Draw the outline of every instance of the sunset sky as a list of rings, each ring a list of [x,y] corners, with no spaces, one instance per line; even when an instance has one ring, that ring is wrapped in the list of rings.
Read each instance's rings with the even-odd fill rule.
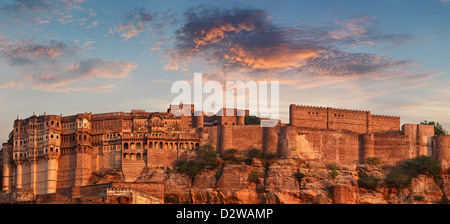
[[[449,131],[450,123],[450,0],[405,0],[341,1],[337,0],[243,1],[210,0],[206,1],[158,0],[135,1],[109,0],[0,0],[0,141],[5,142],[16,117],[25,118],[37,113],[72,115],[85,112],[101,113],[139,109],[150,111],[165,111],[176,94],[170,94],[171,84],[179,80],[192,80],[194,73],[202,73],[205,79],[224,81],[229,80],[280,81],[280,109],[282,122],[288,122],[288,104],[297,104],[366,110],[379,114],[401,116],[401,123],[418,123],[424,120],[440,122]]]

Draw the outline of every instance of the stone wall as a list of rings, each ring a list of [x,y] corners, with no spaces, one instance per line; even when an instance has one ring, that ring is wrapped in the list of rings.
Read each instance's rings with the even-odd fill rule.
[[[349,164],[354,164],[359,162],[359,136],[357,133],[346,131],[313,128],[297,127],[288,126],[281,129],[278,153],[281,156],[291,158],[298,158],[310,161],[322,162],[326,164],[332,163]]]
[[[396,131],[400,130],[400,117],[393,116],[373,115],[368,111],[341,109],[326,107],[319,107],[296,105],[290,105],[290,125],[302,127],[311,127],[325,129],[338,129],[336,130],[344,129],[359,133],[390,131]]]

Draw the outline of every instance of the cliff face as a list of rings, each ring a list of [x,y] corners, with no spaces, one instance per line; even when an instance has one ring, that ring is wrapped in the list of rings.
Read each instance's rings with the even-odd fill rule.
[[[379,167],[372,165],[353,165],[329,167],[321,163],[311,162],[303,162],[299,160],[280,160],[268,166],[265,165],[255,158],[251,165],[233,164],[225,165],[218,169],[201,171],[192,179],[184,173],[174,171],[168,172],[161,170],[150,170],[151,175],[147,174],[146,178],[141,178],[141,181],[163,181],[165,186],[165,203],[221,204],[330,204],[334,203],[371,204],[402,204],[441,203],[450,193],[450,187],[448,176],[444,176],[436,183],[432,177],[425,175],[420,175],[412,179],[411,183],[406,187],[401,189],[391,188],[386,185],[385,180],[386,174],[393,168]],[[358,171],[379,179],[378,183],[374,189],[367,189],[357,184],[360,177]]]

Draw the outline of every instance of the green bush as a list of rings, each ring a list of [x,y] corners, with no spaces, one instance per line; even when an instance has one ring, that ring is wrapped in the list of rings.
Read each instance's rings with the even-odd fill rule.
[[[249,149],[248,156],[251,158],[263,158],[264,156],[264,154],[260,149],[254,148],[250,150]]]
[[[296,175],[295,173],[295,177],[299,183],[300,184],[301,183],[301,179],[307,176],[306,175],[306,174],[300,172],[300,171],[297,171]]]
[[[340,173],[336,170],[332,170],[330,174],[333,179],[335,179],[339,174]]]
[[[260,125],[261,121],[261,119],[259,117],[255,116],[245,116],[245,125]]]
[[[379,179],[373,176],[371,176],[363,172],[358,172],[359,178],[357,182],[359,187],[367,189],[371,189],[375,190],[378,184],[379,180]]]
[[[194,178],[201,170],[206,169],[214,169],[218,167],[219,167],[219,163],[217,154],[214,150],[214,148],[209,146],[210,145],[202,145],[204,146],[200,146],[197,152],[197,156],[195,160],[187,161],[183,160],[177,161],[176,165],[177,169],[177,171],[184,173],[185,173],[192,178]]]
[[[439,177],[441,170],[439,163],[435,158],[431,157],[424,156],[420,156],[406,161],[401,164],[398,169],[390,173],[386,177],[386,182],[389,186],[397,188],[402,188],[407,187],[413,178],[419,175],[430,175],[434,178],[435,182]]]
[[[386,184],[387,184],[391,187],[393,187],[399,189],[404,188],[408,186],[412,179],[413,178],[402,170],[396,170],[396,171],[389,173],[386,177]]]
[[[258,179],[263,177],[263,176],[262,172],[258,170],[252,170],[252,172],[250,173],[248,178],[250,182],[258,184],[259,182],[260,184],[260,179]]]
[[[369,157],[368,159],[367,157],[367,162],[368,164],[379,165],[381,163],[381,159],[377,157]]]
[[[433,176],[433,177],[437,177],[440,175],[441,169],[439,162],[434,158],[432,157],[422,156],[421,156],[405,161],[402,165],[402,169],[406,171],[410,176],[415,177],[420,174],[429,174]]]
[[[339,165],[336,163],[332,163],[328,165],[329,169],[330,169],[334,171],[336,171],[340,169]]]
[[[277,161],[280,158],[278,154],[274,153],[272,154],[268,154],[264,155],[264,160],[265,160],[270,163]]]

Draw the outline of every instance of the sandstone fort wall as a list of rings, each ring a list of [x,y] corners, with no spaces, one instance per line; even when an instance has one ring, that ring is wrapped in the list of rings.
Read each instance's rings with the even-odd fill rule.
[[[290,105],[290,123],[269,127],[262,127],[258,125],[245,125],[245,117],[236,110],[233,116],[203,117],[186,116],[176,117],[170,113],[151,113],[135,109],[130,113],[121,112],[102,114],[87,113],[64,117],[53,115],[35,116],[25,119],[14,121],[14,129],[8,143],[3,144],[2,157],[2,189],[9,192],[13,189],[32,189],[35,194],[40,195],[58,192],[62,194],[88,194],[99,191],[96,187],[89,188],[92,173],[105,170],[121,170],[127,184],[133,183],[142,175],[146,168],[157,167],[173,167],[177,161],[195,158],[195,149],[204,144],[210,144],[219,154],[234,148],[244,154],[249,150],[256,148],[267,154],[275,153],[284,158],[293,158],[324,163],[353,164],[366,163],[370,157],[379,157],[384,164],[394,164],[413,157],[424,155],[436,157],[444,169],[450,169],[450,136],[435,136],[433,125],[404,124],[400,131],[400,117],[375,115],[367,111],[350,110],[325,107],[318,107]],[[146,185],[137,184],[132,186],[140,191],[149,192],[162,190],[155,185],[155,189],[146,189]],[[195,114],[191,106],[191,115]],[[249,111],[242,111],[246,116]]]

